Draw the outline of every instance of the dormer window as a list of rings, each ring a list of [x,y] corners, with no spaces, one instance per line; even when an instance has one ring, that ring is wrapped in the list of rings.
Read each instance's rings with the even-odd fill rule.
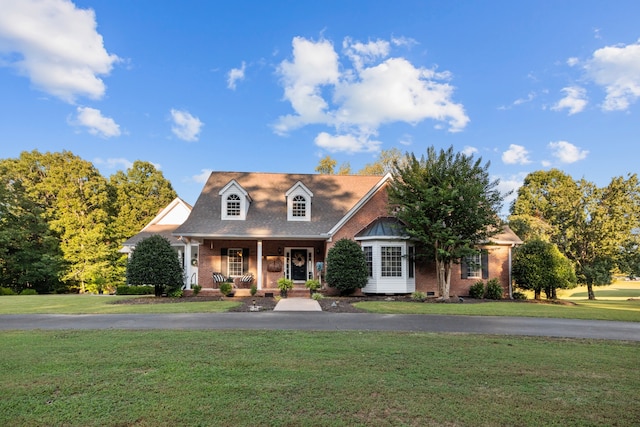
[[[221,200],[221,219],[226,220],[245,220],[251,200],[249,195],[235,180],[231,180],[219,193]]]
[[[227,197],[226,204],[226,210],[227,216],[232,217],[236,217],[240,216],[241,210],[241,201],[240,197],[236,194],[232,194]]]
[[[299,181],[286,193],[287,205],[287,217],[288,221],[311,221],[311,201],[314,194],[304,185]]]
[[[301,195],[297,195],[293,198],[292,205],[292,216],[295,217],[302,218],[306,217],[307,206],[307,202],[305,197]]]

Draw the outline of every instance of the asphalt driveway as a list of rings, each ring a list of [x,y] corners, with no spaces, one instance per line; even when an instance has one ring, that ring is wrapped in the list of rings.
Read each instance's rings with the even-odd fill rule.
[[[0,330],[95,330],[114,329],[137,330],[163,329],[172,330],[280,330],[335,331],[360,330],[365,331],[405,331],[536,336],[640,341],[640,322],[625,322],[540,318],[481,316],[416,315],[310,312],[271,312],[239,313],[161,314],[60,315],[0,315]]]

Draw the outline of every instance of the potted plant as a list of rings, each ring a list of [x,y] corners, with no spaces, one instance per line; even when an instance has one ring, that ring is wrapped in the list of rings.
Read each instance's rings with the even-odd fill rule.
[[[232,294],[232,284],[229,282],[224,282],[220,284],[219,289],[221,294],[225,296],[231,296]]]
[[[310,291],[310,295],[313,295],[321,286],[320,281],[316,279],[310,279],[306,281],[305,286]]]
[[[285,278],[286,277],[282,277],[277,280],[277,286],[280,291],[280,295],[284,298],[286,298],[289,290],[293,289],[293,280]]]

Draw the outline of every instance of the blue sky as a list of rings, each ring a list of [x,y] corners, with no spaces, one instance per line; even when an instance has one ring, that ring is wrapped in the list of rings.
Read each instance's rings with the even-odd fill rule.
[[[517,188],[528,172],[557,167],[577,179],[584,178],[604,187],[614,177],[640,171],[640,3],[636,1],[332,1],[262,1],[0,0],[0,158],[17,157],[23,151],[68,151],[94,163],[106,177],[140,159],[156,164],[185,201],[194,203],[210,170],[313,173],[320,158],[329,155],[357,171],[377,158],[379,151],[395,148],[421,155],[430,145],[472,153],[491,163],[490,171],[505,191]]]

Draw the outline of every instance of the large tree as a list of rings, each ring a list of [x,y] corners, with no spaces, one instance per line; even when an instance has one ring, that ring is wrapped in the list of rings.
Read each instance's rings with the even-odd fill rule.
[[[633,248],[635,238],[634,231],[640,224],[640,189],[636,175],[629,175],[626,179],[621,177],[613,178],[608,186],[601,188],[583,179],[577,182],[559,170],[553,169],[549,171],[539,171],[529,174],[518,192],[518,196],[512,207],[512,214],[509,219],[513,229],[525,239],[538,238],[555,243],[558,247],[575,265],[578,282],[587,285],[589,299],[595,299],[594,286],[611,284],[612,272],[615,265],[624,268],[627,255],[625,248]]]
[[[378,158],[375,162],[366,164],[358,173],[360,175],[379,175],[381,176],[392,172],[394,163],[402,160],[403,156],[401,151],[396,148],[393,148],[388,150],[381,150]]]
[[[87,286],[98,289],[111,275],[109,256],[117,247],[111,235],[110,225],[113,214],[112,208],[113,204],[112,194],[107,181],[92,164],[66,151],[59,153],[41,153],[33,151],[21,153],[20,158],[5,160],[2,163],[9,177],[27,190],[27,195],[36,209],[42,212],[42,216],[59,241],[59,246],[63,254],[66,266],[62,279],[69,288],[77,289],[81,292],[87,290]]]
[[[118,239],[125,240],[138,232],[162,209],[178,196],[171,184],[155,166],[148,162],[137,160],[125,171],[119,171],[110,177],[110,184],[116,192],[115,207],[116,215],[113,227]]]
[[[43,218],[41,209],[26,196],[26,191],[20,181],[14,180],[8,176],[4,167],[0,164],[0,286],[10,287],[18,293],[24,289],[29,288],[35,289],[39,293],[48,293],[56,290],[60,284],[59,279],[64,265],[58,241]]]
[[[142,240],[137,244],[127,265],[126,276],[128,285],[145,285],[154,286],[156,296],[160,296],[164,293],[171,295],[174,291],[181,289],[184,283],[183,272],[177,252],[173,250],[169,241],[165,238],[159,235],[155,235]]]
[[[440,298],[449,299],[452,264],[457,263],[464,257],[476,252],[475,245],[486,240],[501,229],[501,224],[498,214],[502,203],[503,197],[497,188],[500,181],[489,179],[489,163],[482,165],[482,159],[460,153],[454,153],[453,148],[437,151],[433,146],[427,149],[427,155],[417,159],[414,154],[409,154],[403,159],[394,162],[393,179],[388,187],[389,200],[398,219],[403,222],[409,235],[420,242],[427,250],[424,255],[435,261]]]

